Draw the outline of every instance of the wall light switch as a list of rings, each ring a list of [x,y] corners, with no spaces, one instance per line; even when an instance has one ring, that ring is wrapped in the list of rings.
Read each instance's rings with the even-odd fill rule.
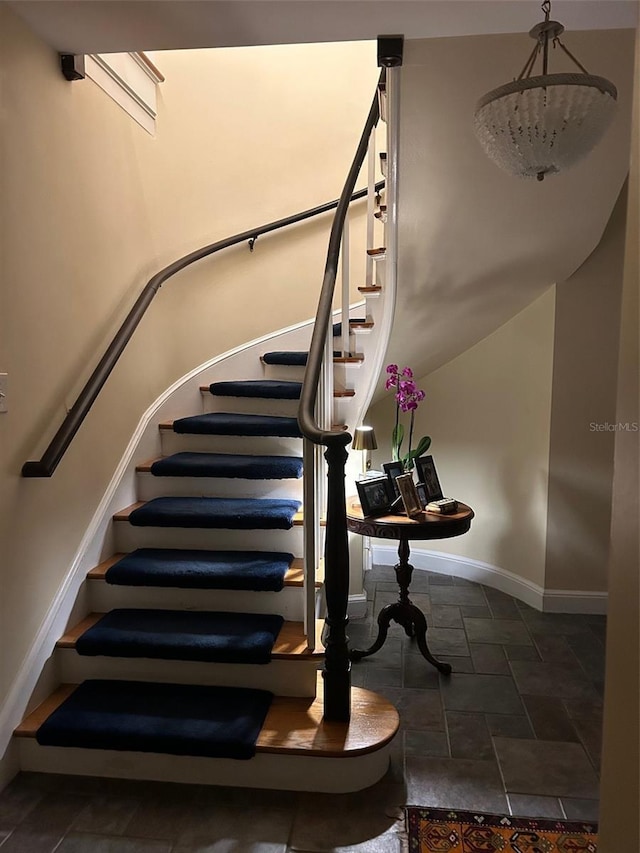
[[[0,413],[4,413],[8,412],[7,396],[8,390],[8,375],[5,373],[0,373]]]

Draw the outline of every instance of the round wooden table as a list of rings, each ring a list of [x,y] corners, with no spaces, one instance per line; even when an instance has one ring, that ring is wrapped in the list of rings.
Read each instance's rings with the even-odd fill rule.
[[[442,673],[450,674],[452,669],[449,664],[437,660],[430,651],[427,644],[427,621],[421,610],[409,600],[409,590],[413,569],[409,561],[410,551],[409,540],[432,540],[461,536],[469,530],[474,513],[470,507],[460,502],[457,513],[446,515],[423,512],[412,518],[402,515],[385,515],[374,517],[364,517],[358,498],[348,498],[347,503],[347,526],[349,531],[365,536],[399,541],[398,553],[399,561],[394,567],[399,588],[398,601],[383,608],[377,618],[379,628],[377,638],[369,648],[364,650],[352,649],[350,653],[351,660],[357,660],[372,655],[382,647],[386,639],[390,622],[394,621],[401,625],[408,637],[415,637],[419,649],[423,656]]]

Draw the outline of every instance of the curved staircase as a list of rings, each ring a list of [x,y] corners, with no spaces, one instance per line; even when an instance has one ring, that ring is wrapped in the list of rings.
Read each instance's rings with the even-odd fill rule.
[[[380,696],[363,689],[351,688],[346,619],[349,578],[349,559],[345,513],[346,431],[360,423],[373,393],[391,329],[395,300],[396,166],[389,168],[390,248],[374,248],[374,205],[381,202],[379,185],[375,184],[375,129],[386,90],[382,84],[373,103],[340,200],[200,249],[166,267],[150,280],[40,461],[25,463],[22,475],[50,477],[156,291],[173,274],[210,254],[272,230],[336,206],[316,324],[304,323],[272,335],[279,348],[265,353],[259,340],[213,360],[170,389],[154,411],[166,413],[154,437],[146,426],[135,439],[146,457],[132,472],[130,453],[110,500],[121,494],[137,500],[94,528],[93,553],[108,556],[91,569],[73,607],[67,600],[64,612],[74,614],[55,646],[53,663],[59,686],[15,730],[23,770],[170,781],[330,792],[356,791],[377,782],[389,766],[389,746],[400,725],[397,710]],[[355,182],[368,151],[366,276],[360,305],[349,308],[349,263],[342,262],[341,310],[331,314],[339,252],[349,258],[348,205],[356,197]],[[321,507],[327,503],[326,585],[323,580]],[[176,418],[195,398],[198,379],[202,412]],[[377,277],[388,254],[392,259],[382,284]],[[328,465],[325,484],[321,447]],[[392,145],[397,165],[397,132]],[[318,618],[326,603],[327,619]]]
[[[321,641],[322,619],[305,633],[303,581],[302,442],[296,416],[307,352],[282,350],[264,353],[257,368],[264,378],[213,382],[201,388],[203,412],[159,424],[162,455],[136,465],[137,502],[114,514],[112,524],[115,552],[88,573],[86,588],[90,612],[58,640],[55,653],[61,686],[17,728],[23,769],[230,785],[341,792],[360,789],[376,782],[386,771],[389,744],[399,726],[396,710],[370,691],[352,688],[352,720],[347,723],[323,721],[322,684],[317,667],[323,656]],[[362,364],[363,355],[335,353],[335,411],[342,420],[356,397],[345,372]],[[374,327],[373,321],[358,319],[350,328],[352,344],[357,329]],[[316,578],[317,615],[322,607],[322,578]]]

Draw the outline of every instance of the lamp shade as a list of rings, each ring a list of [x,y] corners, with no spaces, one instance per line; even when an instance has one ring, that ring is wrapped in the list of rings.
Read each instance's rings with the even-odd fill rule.
[[[617,93],[615,86],[606,79],[586,74],[568,74],[564,73],[530,78],[509,83],[487,94],[479,101],[475,115],[475,132],[485,151],[496,164],[506,171],[522,177],[536,177],[541,181],[545,175],[557,173],[577,163],[591,151],[602,137],[611,123],[615,112]]]
[[[352,445],[352,450],[373,450],[377,449],[377,443],[375,433],[373,427],[369,426],[360,426],[355,429]]]

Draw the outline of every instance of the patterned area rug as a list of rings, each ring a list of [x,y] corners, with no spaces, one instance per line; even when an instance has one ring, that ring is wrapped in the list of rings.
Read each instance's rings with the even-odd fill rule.
[[[406,807],[410,853],[597,853],[597,824],[546,819],[519,818],[485,813],[414,807]]]

